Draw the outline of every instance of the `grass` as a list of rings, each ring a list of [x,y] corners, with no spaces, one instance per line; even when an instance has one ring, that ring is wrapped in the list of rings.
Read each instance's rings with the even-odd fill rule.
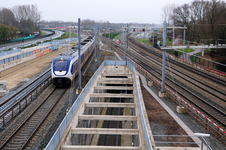
[[[115,36],[114,39],[117,40],[117,39],[119,35],[119,34]]]
[[[39,36],[43,36],[47,34],[46,33],[41,31],[41,35]]]
[[[178,55],[182,55],[183,53],[183,49],[178,49],[180,50],[175,50],[176,51],[178,52]],[[193,52],[195,50],[191,49],[185,49],[185,53]],[[167,50],[167,52],[174,55],[174,50],[170,50]]]
[[[145,44],[152,46],[153,45],[149,43],[149,39],[145,39]],[[144,39],[137,39],[138,41],[144,43]]]
[[[101,35],[109,38],[109,36],[114,37],[115,38],[118,34],[119,36],[119,32],[113,32],[109,33],[104,33]]]
[[[173,40],[169,41],[169,39],[167,39],[166,44],[167,45],[172,45]]]
[[[56,40],[59,40],[69,38],[69,32],[64,32],[64,34],[60,37],[56,38]],[[75,34],[71,33],[71,37],[77,37],[77,34]]]
[[[73,42],[69,44],[75,45],[79,44],[77,42]]]
[[[191,49],[185,49],[185,53],[193,52],[195,50]],[[181,51],[183,51],[183,49],[178,49]]]

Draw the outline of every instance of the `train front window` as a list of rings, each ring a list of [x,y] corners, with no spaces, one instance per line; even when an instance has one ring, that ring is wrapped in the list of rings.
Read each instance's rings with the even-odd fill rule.
[[[54,70],[57,71],[61,71],[59,72],[63,71],[67,71],[68,60],[55,60],[54,65]]]

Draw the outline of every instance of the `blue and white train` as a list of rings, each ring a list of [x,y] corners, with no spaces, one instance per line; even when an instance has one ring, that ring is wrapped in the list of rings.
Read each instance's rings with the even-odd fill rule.
[[[78,73],[79,66],[78,49],[75,48],[65,52],[60,55],[55,57],[52,63],[51,68],[52,76],[52,80],[53,84],[59,87],[71,86],[71,83],[77,75]],[[94,49],[94,40],[92,36],[89,37],[81,43],[81,67],[84,65],[90,56]]]

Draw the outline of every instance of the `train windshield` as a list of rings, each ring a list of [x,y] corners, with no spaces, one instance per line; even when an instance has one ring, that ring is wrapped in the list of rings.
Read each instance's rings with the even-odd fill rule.
[[[55,60],[54,65],[54,70],[57,71],[61,71],[59,72],[63,71],[67,71],[68,60]]]

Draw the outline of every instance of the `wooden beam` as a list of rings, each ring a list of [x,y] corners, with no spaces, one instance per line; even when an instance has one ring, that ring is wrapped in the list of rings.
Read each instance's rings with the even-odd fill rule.
[[[122,86],[95,86],[94,89],[98,89],[111,90],[132,90],[135,89],[131,86],[126,86],[128,87]]]
[[[103,93],[92,93],[94,94],[90,94],[90,97],[99,97],[114,98],[134,98],[134,94],[117,94]]]
[[[99,120],[114,121],[137,121],[137,116],[123,116],[107,115],[82,115],[78,116],[78,119],[81,120]]]
[[[132,74],[130,73],[102,73],[102,76],[132,76]]]
[[[120,146],[80,146],[64,145],[63,147],[62,145],[62,150],[142,150],[142,147],[136,147],[124,146],[126,147]]]
[[[116,135],[139,135],[139,129],[120,129],[104,128],[72,128],[71,131],[72,134],[101,134]]]
[[[131,81],[119,81],[115,80],[117,81],[97,81],[98,84],[133,84],[133,82]]]
[[[105,73],[110,74],[108,73],[113,74],[125,74],[129,73],[129,70],[105,70],[104,74]]]
[[[85,103],[85,107],[114,107],[119,108],[117,107],[121,108],[125,108],[123,107],[130,108],[135,108],[136,106],[136,104],[134,103],[111,103],[113,102],[108,103],[104,102],[88,102],[90,103]]]
[[[129,82],[133,82],[133,79],[131,78],[100,78],[99,82],[100,81],[120,81]]]

